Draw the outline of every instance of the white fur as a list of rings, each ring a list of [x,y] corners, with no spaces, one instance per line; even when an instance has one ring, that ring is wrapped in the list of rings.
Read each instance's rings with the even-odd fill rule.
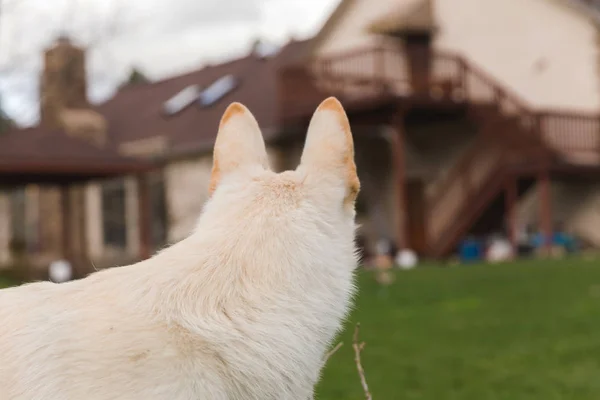
[[[245,108],[222,123],[214,151],[221,170],[215,190],[199,218],[196,230],[187,238],[141,263],[94,273],[85,279],[61,284],[40,282],[0,291],[0,400],[153,400],[248,399],[265,400],[310,399],[323,363],[323,357],[347,312],[353,292],[353,273],[356,263],[354,241],[354,206],[347,202],[347,182],[340,165],[313,165],[303,162],[297,170],[276,174],[268,169],[262,136],[252,115]],[[341,159],[339,154],[318,154],[333,149],[325,143],[345,141],[339,119],[327,117],[341,112],[325,108],[317,110],[306,140],[312,144],[304,160]],[[353,149],[350,142],[334,151]]]

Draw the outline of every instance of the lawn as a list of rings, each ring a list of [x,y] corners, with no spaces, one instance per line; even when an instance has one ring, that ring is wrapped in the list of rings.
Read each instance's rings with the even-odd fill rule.
[[[473,400],[600,399],[600,261],[573,260],[526,262],[500,265],[457,266],[445,268],[427,267],[396,273],[396,283],[384,290],[375,283],[371,273],[361,272],[359,278],[360,291],[355,308],[340,338],[345,344],[329,361],[317,390],[317,400],[364,399],[354,362],[351,341],[355,322],[361,322],[361,340],[367,342],[362,354],[366,376],[374,399]]]
[[[501,265],[460,266],[445,268],[425,268],[396,273],[396,282],[385,291],[378,287],[370,273],[364,272],[359,276],[360,293],[346,330],[340,337],[345,344],[329,361],[317,391],[317,400],[364,399],[353,359],[352,332],[357,321],[361,323],[361,340],[367,342],[362,354],[366,376],[374,399],[480,400],[581,399],[600,399],[600,261],[573,260],[524,262]]]

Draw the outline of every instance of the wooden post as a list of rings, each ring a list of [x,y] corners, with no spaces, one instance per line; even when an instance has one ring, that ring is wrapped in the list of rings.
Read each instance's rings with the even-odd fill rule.
[[[542,112],[538,112],[534,114],[533,130],[533,135],[532,139],[534,140],[534,143],[543,143],[545,142],[544,133],[542,129],[543,125],[544,114],[540,113]]]
[[[505,183],[505,217],[507,233],[509,239],[513,249],[513,253],[516,254],[517,246],[517,218],[516,209],[518,197],[517,186],[517,180],[515,176],[510,176]]]
[[[544,241],[543,246],[546,251],[550,249],[552,230],[552,220],[551,197],[551,184],[548,170],[547,169],[540,173],[538,178],[539,192],[539,216],[540,232],[542,233]]]
[[[149,185],[147,176],[141,173],[137,175],[138,199],[138,222],[140,239],[139,242],[139,249],[140,253],[139,255],[142,260],[150,257],[152,244],[151,243],[151,221],[150,202]]]
[[[71,232],[70,215],[72,208],[72,202],[70,196],[70,187],[65,184],[60,187],[61,214],[62,222],[62,228],[61,232],[62,236],[62,258],[70,262],[73,262],[73,256],[72,252],[70,236]]]
[[[393,120],[393,126],[395,131],[391,142],[396,179],[398,187],[398,205],[400,212],[400,226],[398,240],[398,249],[408,248],[409,243],[408,237],[407,210],[406,181],[405,149],[404,124],[404,115],[401,110],[397,110]]]
[[[596,118],[595,123],[596,127],[595,132],[596,130],[595,135],[598,136],[600,135],[600,118]],[[598,140],[597,145],[598,156],[600,157],[600,140]]]
[[[382,46],[378,46],[375,50],[375,82],[378,82],[379,89],[381,93],[385,92],[386,87],[385,64],[385,48]]]
[[[466,102],[468,98],[468,67],[466,62],[464,58],[460,56],[459,61],[459,78],[460,80],[459,85],[462,90],[463,97],[462,100]]]
[[[75,195],[75,202],[71,207],[76,216],[76,220],[74,222],[75,226],[74,228],[78,238],[76,242],[77,248],[72,250],[75,252],[76,265],[79,269],[74,268],[74,272],[81,275],[89,273],[91,269],[88,248],[87,221],[87,208],[85,192],[85,187],[81,185],[76,187],[74,195]]]

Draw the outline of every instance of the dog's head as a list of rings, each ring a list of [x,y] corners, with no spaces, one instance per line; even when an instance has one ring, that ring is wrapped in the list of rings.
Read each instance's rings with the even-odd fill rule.
[[[241,104],[235,102],[229,106],[222,117],[214,149],[213,164],[209,188],[210,198],[205,207],[198,228],[208,225],[226,224],[228,228],[235,229],[236,237],[248,230],[258,234],[266,232],[270,235],[283,235],[289,231],[290,235],[319,237],[323,240],[339,241],[343,238],[354,238],[355,201],[360,187],[354,160],[354,147],[349,122],[343,107],[337,99],[330,97],[321,103],[313,115],[308,130],[300,164],[295,170],[276,173],[271,170],[265,144],[257,122],[249,110]],[[283,236],[281,240],[295,240]],[[303,238],[298,237],[299,244]]]

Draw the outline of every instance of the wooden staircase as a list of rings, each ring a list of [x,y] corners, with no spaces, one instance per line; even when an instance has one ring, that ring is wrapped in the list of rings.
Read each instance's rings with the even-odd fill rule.
[[[445,256],[454,249],[458,241],[483,212],[488,204],[501,193],[508,178],[514,174],[518,166],[525,165],[557,164],[600,165],[600,116],[571,113],[555,110],[535,111],[519,97],[491,76],[459,55],[436,52],[427,80],[430,86],[424,91],[416,92],[410,86],[404,53],[397,47],[380,46],[360,49],[324,59],[317,59],[307,64],[287,67],[280,75],[281,114],[286,118],[294,118],[310,114],[325,95],[337,95],[351,113],[367,104],[390,103],[426,106],[459,105],[466,107],[470,118],[478,123],[480,133],[472,146],[435,185],[436,189],[427,202],[428,215],[427,230],[430,256]]]
[[[528,132],[512,121],[508,119],[491,125],[484,126],[484,130],[475,140],[468,151],[460,157],[450,170],[437,185],[433,194],[428,200],[428,235],[429,249],[428,254],[434,257],[442,257],[450,253],[463,235],[477,220],[492,201],[502,194],[510,179],[515,179],[516,167],[533,163],[538,164],[550,161],[551,154],[542,147],[536,146],[527,137]]]

